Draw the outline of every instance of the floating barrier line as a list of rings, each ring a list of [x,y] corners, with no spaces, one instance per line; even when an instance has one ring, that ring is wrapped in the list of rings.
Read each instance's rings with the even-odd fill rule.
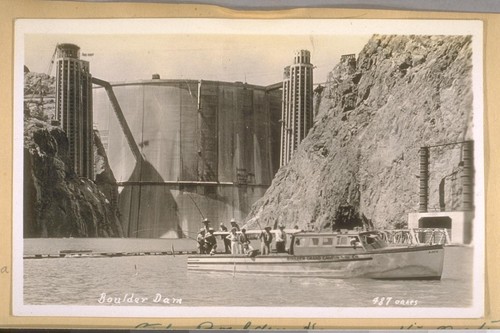
[[[73,258],[88,258],[111,257],[138,256],[158,256],[173,255],[171,256],[180,255],[185,255],[196,254],[196,251],[139,251],[137,252],[96,252],[74,253],[45,254],[28,254],[23,256],[23,259],[40,259]]]

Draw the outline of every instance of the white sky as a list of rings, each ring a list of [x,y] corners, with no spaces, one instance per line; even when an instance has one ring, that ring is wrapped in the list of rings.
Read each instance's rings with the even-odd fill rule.
[[[82,53],[94,53],[93,57],[83,59],[89,60],[92,75],[110,82],[151,79],[152,73],[158,73],[163,79],[199,79],[229,81],[245,81],[252,84],[267,85],[282,81],[283,68],[292,62],[294,50],[307,49],[311,51],[311,61],[316,67],[314,74],[314,83],[324,82],[327,74],[338,62],[342,54],[359,53],[372,34],[437,34],[441,35],[472,34],[478,37],[482,27],[480,21],[426,20],[366,20],[358,19],[264,20],[198,19],[125,19],[103,20],[94,19],[76,20],[26,20],[16,20],[16,59],[21,60],[24,52],[24,63],[31,71],[47,72],[52,54],[57,43],[73,43],[79,45]],[[22,68],[17,67],[22,78]]]
[[[31,71],[46,73],[49,68],[50,60],[57,43],[71,43],[79,45],[82,53],[93,53],[92,57],[80,57],[89,61],[92,75],[101,79],[112,82],[151,79],[152,73],[159,73],[162,79],[201,79],[233,82],[240,81],[261,85],[267,85],[282,81],[283,67],[292,63],[294,50],[306,49],[311,51],[311,61],[316,67],[314,71],[314,83],[325,82],[327,74],[338,62],[342,54],[359,53],[370,37],[369,35],[255,35],[209,34],[205,35],[191,34],[135,34],[113,35],[49,34],[25,34],[25,64]]]

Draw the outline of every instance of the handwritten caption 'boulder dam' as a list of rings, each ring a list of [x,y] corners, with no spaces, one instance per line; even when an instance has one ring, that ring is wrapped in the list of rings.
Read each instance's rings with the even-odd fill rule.
[[[105,293],[101,293],[97,301],[100,304],[154,304],[169,304],[178,305],[182,304],[182,299],[173,297],[167,297],[157,292],[153,297],[146,297],[133,294],[135,293],[128,294],[128,293],[120,297],[113,296],[109,296]]]

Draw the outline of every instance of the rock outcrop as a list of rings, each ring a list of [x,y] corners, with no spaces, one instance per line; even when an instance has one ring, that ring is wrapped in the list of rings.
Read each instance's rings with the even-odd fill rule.
[[[374,35],[356,58],[347,58],[336,66],[328,77],[326,86],[315,90],[315,122],[307,137],[302,142],[289,164],[279,170],[266,194],[254,206],[247,219],[247,228],[258,228],[267,225],[274,227],[280,222],[289,227],[296,225],[302,228],[311,227],[317,229],[333,226],[343,211],[353,215],[356,222],[371,223],[376,227],[403,226],[407,219],[407,213],[417,211],[419,202],[419,167],[418,152],[420,147],[459,142],[472,139],[472,57],[471,36],[386,36]],[[430,149],[429,207],[454,210],[459,208],[461,189],[459,175],[461,168],[460,144]]]
[[[48,118],[46,111],[55,109],[50,104],[34,111],[29,109],[29,105],[25,105],[24,138],[24,237],[121,237],[123,234],[116,203],[117,193],[116,183],[108,164],[107,158],[98,135],[94,134],[94,157],[96,164],[96,181],[78,177],[70,166],[68,151],[68,141],[65,133],[60,127],[51,125],[44,120]],[[38,80],[35,73],[29,73],[32,83],[44,82],[49,87],[41,87],[49,92],[54,81],[49,79]]]
[[[27,117],[33,117],[42,120],[47,121],[55,118],[55,78],[45,74],[25,71],[24,79],[25,113]]]

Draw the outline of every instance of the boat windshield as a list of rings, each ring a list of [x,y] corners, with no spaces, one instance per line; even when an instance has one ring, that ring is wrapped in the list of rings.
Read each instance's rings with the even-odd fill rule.
[[[384,248],[388,246],[386,242],[384,241],[381,233],[377,232],[365,232],[359,234],[361,240],[366,250]]]

